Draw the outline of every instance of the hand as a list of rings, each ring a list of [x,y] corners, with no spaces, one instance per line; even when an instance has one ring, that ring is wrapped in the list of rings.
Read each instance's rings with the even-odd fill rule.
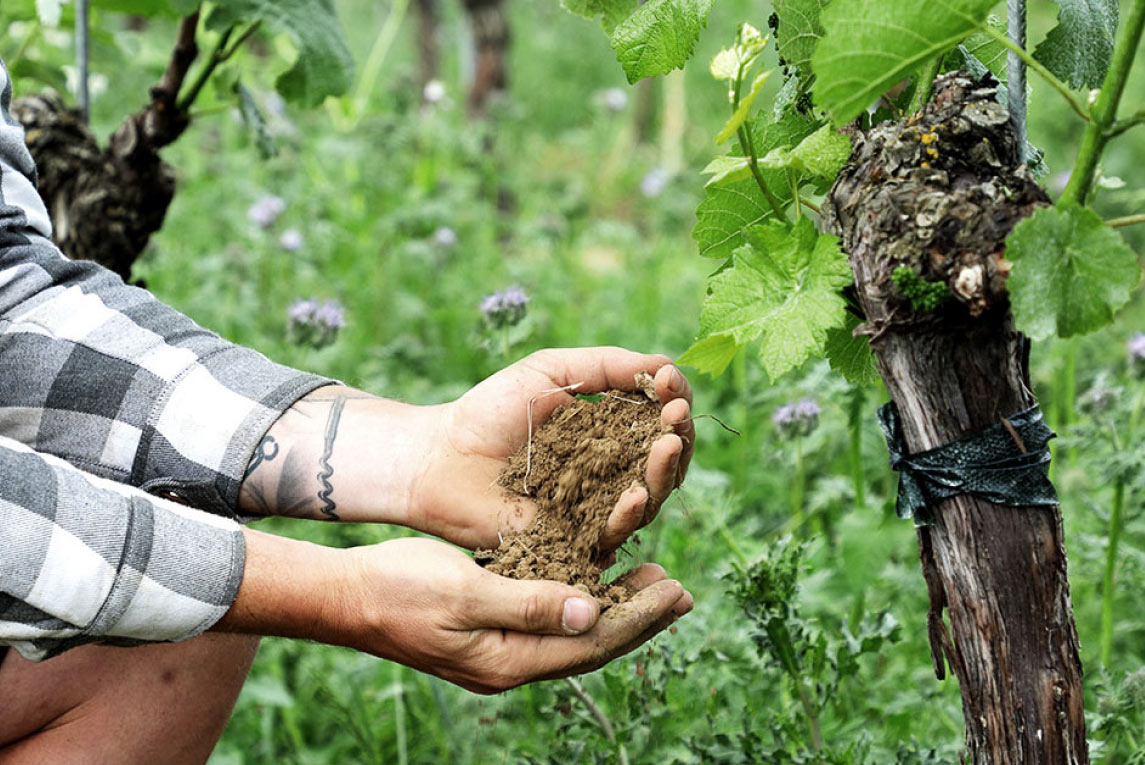
[[[237,600],[215,629],[303,638],[355,648],[438,676],[478,693],[496,693],[528,682],[589,672],[642,644],[693,608],[693,598],[678,582],[667,580],[661,567],[648,563],[627,574],[626,582],[638,592],[633,599],[600,615],[595,601],[573,587],[555,582],[510,580],[485,571],[461,551],[430,539],[403,539],[342,551],[246,530],[247,566]]]
[[[535,517],[536,507],[531,501],[507,496],[495,483],[508,458],[528,440],[528,410],[531,401],[534,430],[557,408],[573,400],[572,393],[555,389],[581,383],[574,393],[595,393],[610,389],[635,390],[634,376],[639,372],[654,374],[656,391],[664,405],[661,420],[674,431],[659,438],[652,447],[645,475],[645,486],[634,486],[621,496],[610,517],[600,545],[606,555],[624,542],[634,531],[652,520],[671,491],[682,482],[692,455],[695,433],[691,417],[691,389],[683,376],[665,356],[639,354],[617,348],[541,350],[485,380],[452,404],[438,408],[423,471],[411,488],[409,525],[467,547],[496,547],[499,532],[525,529]]]

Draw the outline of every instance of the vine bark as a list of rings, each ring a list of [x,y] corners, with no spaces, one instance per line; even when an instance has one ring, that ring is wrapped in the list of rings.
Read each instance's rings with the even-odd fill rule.
[[[898,408],[906,442],[912,453],[931,449],[1000,421],[1034,404],[1028,373],[1029,343],[1014,327],[1004,286],[1010,264],[1004,258],[1004,238],[1016,223],[1049,201],[1022,166],[1006,111],[994,101],[994,87],[953,72],[937,79],[934,99],[924,111],[900,123],[884,123],[864,133],[855,129],[853,155],[830,193],[825,210],[829,227],[842,238],[856,276],[855,295],[867,321],[856,331],[870,336],[881,376]],[[1003,507],[966,494],[940,502],[933,525],[918,528],[921,563],[931,603],[927,626],[937,677],[943,680],[948,664],[960,682],[969,760],[978,765],[1087,764],[1079,649],[1069,592],[1060,508]],[[946,283],[951,296],[934,312],[918,312],[898,293],[890,274],[904,265],[928,281]]]

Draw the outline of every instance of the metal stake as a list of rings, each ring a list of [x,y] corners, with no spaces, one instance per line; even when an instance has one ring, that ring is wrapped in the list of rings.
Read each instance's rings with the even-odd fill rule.
[[[1023,163],[1027,161],[1026,150],[1027,121],[1026,112],[1027,103],[1026,84],[1026,65],[1017,54],[1011,51],[1008,55],[1007,78],[1008,109],[1018,147],[1019,160]],[[1007,0],[1008,22],[1008,36],[1018,46],[1025,49],[1026,43],[1026,0]]]

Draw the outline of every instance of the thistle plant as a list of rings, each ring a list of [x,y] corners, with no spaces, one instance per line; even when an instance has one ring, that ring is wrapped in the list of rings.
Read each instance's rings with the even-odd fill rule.
[[[806,397],[798,401],[782,405],[773,412],[772,421],[781,435],[793,442],[795,461],[795,473],[791,486],[790,498],[792,513],[792,525],[797,530],[803,530],[806,520],[804,516],[806,488],[806,474],[803,453],[803,438],[811,434],[818,427],[821,408],[815,400]]]

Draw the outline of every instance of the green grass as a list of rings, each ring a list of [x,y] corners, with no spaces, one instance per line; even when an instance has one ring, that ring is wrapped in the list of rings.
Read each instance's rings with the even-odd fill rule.
[[[509,361],[541,347],[609,344],[679,355],[693,339],[709,263],[699,258],[689,233],[702,185],[697,171],[716,151],[709,138],[724,120],[722,91],[702,66],[744,17],[763,27],[768,9],[730,0],[717,5],[695,63],[684,77],[687,106],[681,146],[659,144],[657,118],[648,144],[633,142],[634,89],[622,113],[608,113],[595,94],[624,80],[599,31],[548,3],[514,3],[510,98],[485,125],[468,121],[458,72],[464,21],[452,4],[444,6],[443,63],[450,104],[430,111],[416,105],[410,20],[394,44],[359,122],[348,128],[328,110],[287,114],[295,128],[279,137],[280,155],[265,162],[226,109],[205,115],[166,155],[179,172],[179,196],[137,272],[160,297],[233,341],[252,346],[278,361],[332,376],[383,395],[421,404],[449,400]],[[633,762],[749,761],[735,737],[746,729],[806,748],[797,699],[778,671],[754,651],[752,625],[727,594],[732,563],[752,561],[788,528],[796,445],[779,437],[769,418],[776,405],[810,394],[824,406],[820,427],[801,444],[813,541],[798,598],[805,620],[835,641],[865,615],[889,611],[901,625],[901,641],[861,660],[859,673],[842,683],[822,722],[829,743],[871,738],[870,762],[953,762],[961,740],[961,712],[954,682],[935,682],[926,639],[926,600],[913,528],[893,517],[894,482],[873,413],[883,394],[867,394],[860,437],[866,507],[854,509],[846,386],[817,363],[773,387],[752,357],[718,380],[694,379],[697,412],[713,413],[742,432],[738,437],[703,419],[690,480],[622,563],[656,560],[694,591],[697,606],[676,631],[583,680],[612,720]],[[215,763],[418,763],[615,762],[616,753],[561,682],[550,682],[483,699],[406,668],[341,649],[268,638],[214,759]],[[1097,670],[1104,545],[1110,497],[1107,449],[1091,415],[1081,412],[1068,450],[1059,445],[1056,472],[1062,492],[1073,597],[1085,666],[1091,730],[1139,723],[1144,699],[1110,690],[1145,660],[1145,538],[1139,478],[1130,483],[1117,582],[1111,679]],[[137,41],[139,67],[123,67],[113,50],[99,59],[116,86],[96,103],[96,124],[104,132],[141,97],[161,65],[170,27],[158,23]],[[1126,367],[1124,342],[1145,320],[1140,296],[1116,325],[1077,343],[1077,391],[1084,393],[1102,369],[1131,395],[1145,384]],[[286,309],[295,299],[336,298],[346,307],[348,325],[333,346],[320,350],[296,347],[287,338]],[[521,284],[531,297],[528,320],[507,351],[481,327],[480,298],[511,284]],[[1039,88],[1033,97],[1034,141],[1046,144],[1051,171],[1068,165],[1074,133],[1064,106]],[[1065,412],[1064,344],[1050,342],[1034,349],[1034,383],[1060,431]],[[326,544],[356,545],[407,533],[389,528],[272,521],[260,527]],[[363,60],[389,7],[349,0],[338,4],[357,58]],[[1133,184],[1145,155],[1145,129],[1122,138],[1106,169]],[[266,232],[247,221],[247,206],[266,192],[284,197],[288,209]],[[659,197],[643,197],[639,181],[679,149],[684,163]],[[1138,745],[1122,735],[1098,750],[1097,762],[1124,763]],[[1140,210],[1141,191],[1106,192],[1109,215]],[[278,246],[286,228],[299,228],[306,244],[295,253]],[[256,85],[272,81],[272,63],[247,61]],[[457,232],[456,247],[437,247],[431,237],[443,225]],[[656,83],[651,97],[659,105],[666,86]],[[1053,14],[1056,5],[1038,2],[1038,14]],[[1126,231],[1140,249],[1143,231]]]

